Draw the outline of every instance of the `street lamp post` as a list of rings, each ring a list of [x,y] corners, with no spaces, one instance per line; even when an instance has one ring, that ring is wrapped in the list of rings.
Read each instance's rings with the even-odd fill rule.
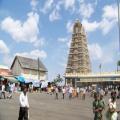
[[[119,53],[120,51],[120,1],[118,0],[117,0],[118,12],[118,23],[119,35]]]

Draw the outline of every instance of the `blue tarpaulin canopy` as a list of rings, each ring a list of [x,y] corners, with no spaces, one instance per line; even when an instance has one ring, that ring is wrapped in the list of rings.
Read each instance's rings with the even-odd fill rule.
[[[17,76],[16,79],[20,82],[25,82],[25,78],[22,76]]]
[[[16,78],[19,82],[28,83],[32,83],[34,87],[39,87],[40,85],[40,81],[39,80],[31,79],[25,79],[24,76],[17,76]]]

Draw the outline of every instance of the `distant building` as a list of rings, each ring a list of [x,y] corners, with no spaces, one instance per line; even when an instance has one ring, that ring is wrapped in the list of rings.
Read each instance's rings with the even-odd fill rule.
[[[7,66],[1,65],[0,66],[0,75],[3,76],[7,76],[12,75],[11,71],[10,70]]]
[[[48,72],[46,68],[43,63],[39,60],[37,60],[33,59],[20,56],[16,56],[13,61],[13,62],[11,66],[11,70],[13,74],[13,75],[17,76],[19,75],[23,75],[26,79],[30,79],[37,80],[37,79],[42,80],[46,80],[47,78],[47,72]]]
[[[86,85],[99,84],[109,85],[114,84],[119,85],[120,81],[120,72],[119,72],[113,71],[115,72],[107,72],[103,73],[105,72],[100,73],[96,73],[82,74],[78,73],[78,74],[71,73],[67,73],[64,75],[65,79],[66,85],[69,84],[71,84],[75,87],[79,86],[79,87],[83,85]]]

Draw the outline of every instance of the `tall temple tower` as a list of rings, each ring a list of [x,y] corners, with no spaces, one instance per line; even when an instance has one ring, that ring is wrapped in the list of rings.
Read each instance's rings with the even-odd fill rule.
[[[87,43],[86,36],[84,29],[82,25],[79,21],[80,20],[76,20],[73,27],[73,31],[71,45],[69,53],[67,67],[66,69],[66,73],[79,73],[84,74],[89,73],[91,72],[91,68],[89,55]]]

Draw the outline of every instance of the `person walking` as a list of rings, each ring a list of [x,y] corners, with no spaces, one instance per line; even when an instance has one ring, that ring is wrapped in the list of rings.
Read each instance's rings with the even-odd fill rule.
[[[69,91],[69,99],[71,99],[72,98],[73,88],[74,87],[70,86]]]
[[[101,103],[99,94],[95,94],[94,97],[93,106],[94,120],[102,120],[102,116],[103,106],[102,101]]]
[[[12,83],[7,84],[9,85],[9,93],[7,97],[9,99],[13,98],[12,97]]]
[[[2,90],[1,99],[3,94],[4,98],[5,99],[6,99],[5,92],[5,86],[6,85],[2,84]]]
[[[85,100],[86,94],[86,89],[84,87],[83,90],[82,100]]]
[[[78,86],[76,92],[77,90],[77,99],[79,96],[80,90]]]
[[[19,115],[18,120],[28,120],[29,116],[28,114],[29,104],[27,94],[27,89],[25,85],[23,88],[23,90],[20,95],[19,100],[20,104]]]
[[[63,100],[64,99],[66,91],[65,87],[63,86],[62,92],[63,96]]]
[[[58,99],[58,87],[57,86],[55,87],[56,99]]]
[[[108,109],[106,116],[107,120],[117,120],[118,116],[116,108],[117,108],[116,101],[116,97],[114,95],[110,97],[112,98],[109,100]]]

